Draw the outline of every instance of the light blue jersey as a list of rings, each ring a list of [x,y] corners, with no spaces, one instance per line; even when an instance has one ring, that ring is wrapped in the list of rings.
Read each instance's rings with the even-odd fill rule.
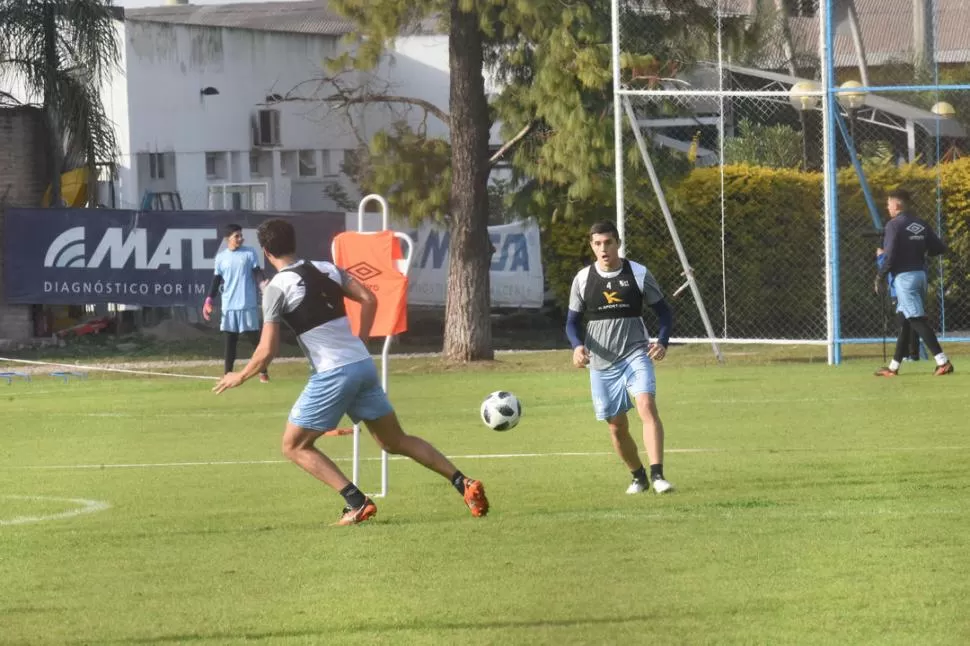
[[[218,253],[215,259],[215,274],[221,277],[224,282],[222,294],[222,311],[226,311],[254,309],[258,307],[256,282],[253,272],[259,266],[257,253],[252,247],[242,246],[234,251],[225,249]]]

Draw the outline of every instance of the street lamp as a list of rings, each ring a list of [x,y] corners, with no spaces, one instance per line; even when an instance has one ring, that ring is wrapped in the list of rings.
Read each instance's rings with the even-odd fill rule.
[[[800,122],[802,134],[802,146],[803,170],[808,170],[808,149],[806,129],[807,112],[815,109],[820,100],[820,88],[819,84],[809,81],[799,81],[790,88],[789,95],[789,100],[792,105],[799,113]]]
[[[943,119],[953,119],[956,115],[956,111],[953,105],[945,101],[935,103],[931,108],[931,112]],[[951,143],[945,153],[940,158],[939,153],[939,145],[937,151],[938,161],[954,161],[959,155],[959,151],[955,143]]]
[[[819,95],[820,89],[819,84],[809,81],[799,81],[790,88],[789,95],[789,100],[794,107],[801,112],[815,109],[821,99]]]
[[[855,147],[855,115],[857,110],[865,105],[866,101],[866,92],[855,89],[863,87],[861,83],[853,80],[848,80],[840,86],[840,90],[851,90],[847,92],[839,92],[837,95],[837,100],[842,107],[848,112],[850,121],[850,137],[853,147]]]
[[[930,111],[943,118],[951,118],[956,115],[956,111],[953,105],[945,101],[941,101],[933,105]]]

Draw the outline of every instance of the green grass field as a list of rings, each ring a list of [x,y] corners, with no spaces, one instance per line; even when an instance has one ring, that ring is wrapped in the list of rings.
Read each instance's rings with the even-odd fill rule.
[[[44,374],[0,389],[0,644],[964,644],[970,642],[970,520],[969,355],[955,356],[956,374],[934,379],[930,363],[904,364],[904,376],[891,380],[871,377],[881,358],[861,348],[842,367],[827,367],[819,350],[738,348],[718,367],[702,348],[676,349],[658,370],[660,408],[667,430],[666,474],[678,489],[672,496],[624,495],[629,475],[611,450],[607,429],[593,420],[586,373],[568,367],[569,352],[505,355],[486,367],[448,368],[428,359],[395,359],[390,393],[406,429],[432,441],[468,474],[485,481],[493,512],[473,520],[448,482],[408,461],[391,461],[391,489],[375,520],[354,528],[332,528],[343,500],[280,457],[279,440],[286,413],[304,383],[304,365],[277,365],[271,385],[252,383],[217,398],[204,380],[99,375],[63,384]],[[491,432],[477,418],[481,397],[499,388],[515,391],[526,408],[520,427],[506,433]],[[378,486],[377,452],[365,437],[364,489]],[[323,449],[345,460],[352,453],[349,436],[322,440]]]

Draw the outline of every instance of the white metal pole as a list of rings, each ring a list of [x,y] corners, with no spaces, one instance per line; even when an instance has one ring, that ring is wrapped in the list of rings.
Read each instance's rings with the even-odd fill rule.
[[[717,46],[718,50],[717,61],[719,115],[718,122],[719,172],[721,219],[721,241],[722,297],[722,337],[728,337],[728,307],[727,284],[726,249],[726,204],[724,150],[726,132],[725,113],[724,76],[722,6],[722,1],[718,0],[717,7]]]
[[[655,192],[684,271],[696,304],[711,343],[715,355],[719,362],[723,362],[723,357],[718,344],[699,289],[680,239],[661,186],[640,128],[636,124],[635,115],[628,97],[624,97],[623,102],[642,158],[645,164]]]
[[[616,223],[621,245],[619,251],[621,257],[625,256],[625,218],[622,127],[623,123],[621,107],[620,40],[619,0],[611,0],[612,43],[613,91],[614,123],[614,144]]]

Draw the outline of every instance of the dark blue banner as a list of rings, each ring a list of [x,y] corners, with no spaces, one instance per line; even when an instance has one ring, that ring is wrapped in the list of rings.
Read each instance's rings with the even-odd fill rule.
[[[261,222],[272,217],[282,217],[292,222],[297,230],[298,255],[310,259],[329,260],[332,237],[344,230],[344,213],[285,213],[210,211],[131,211],[92,209],[7,209],[4,215],[4,243],[3,256],[5,300],[9,303],[34,304],[80,304],[111,303],[148,306],[199,306],[204,299],[213,276],[213,259],[222,245],[225,225],[235,223],[242,227],[246,245],[256,249],[260,258],[265,262],[256,238],[256,229]],[[273,274],[272,267],[266,265],[267,275]]]

